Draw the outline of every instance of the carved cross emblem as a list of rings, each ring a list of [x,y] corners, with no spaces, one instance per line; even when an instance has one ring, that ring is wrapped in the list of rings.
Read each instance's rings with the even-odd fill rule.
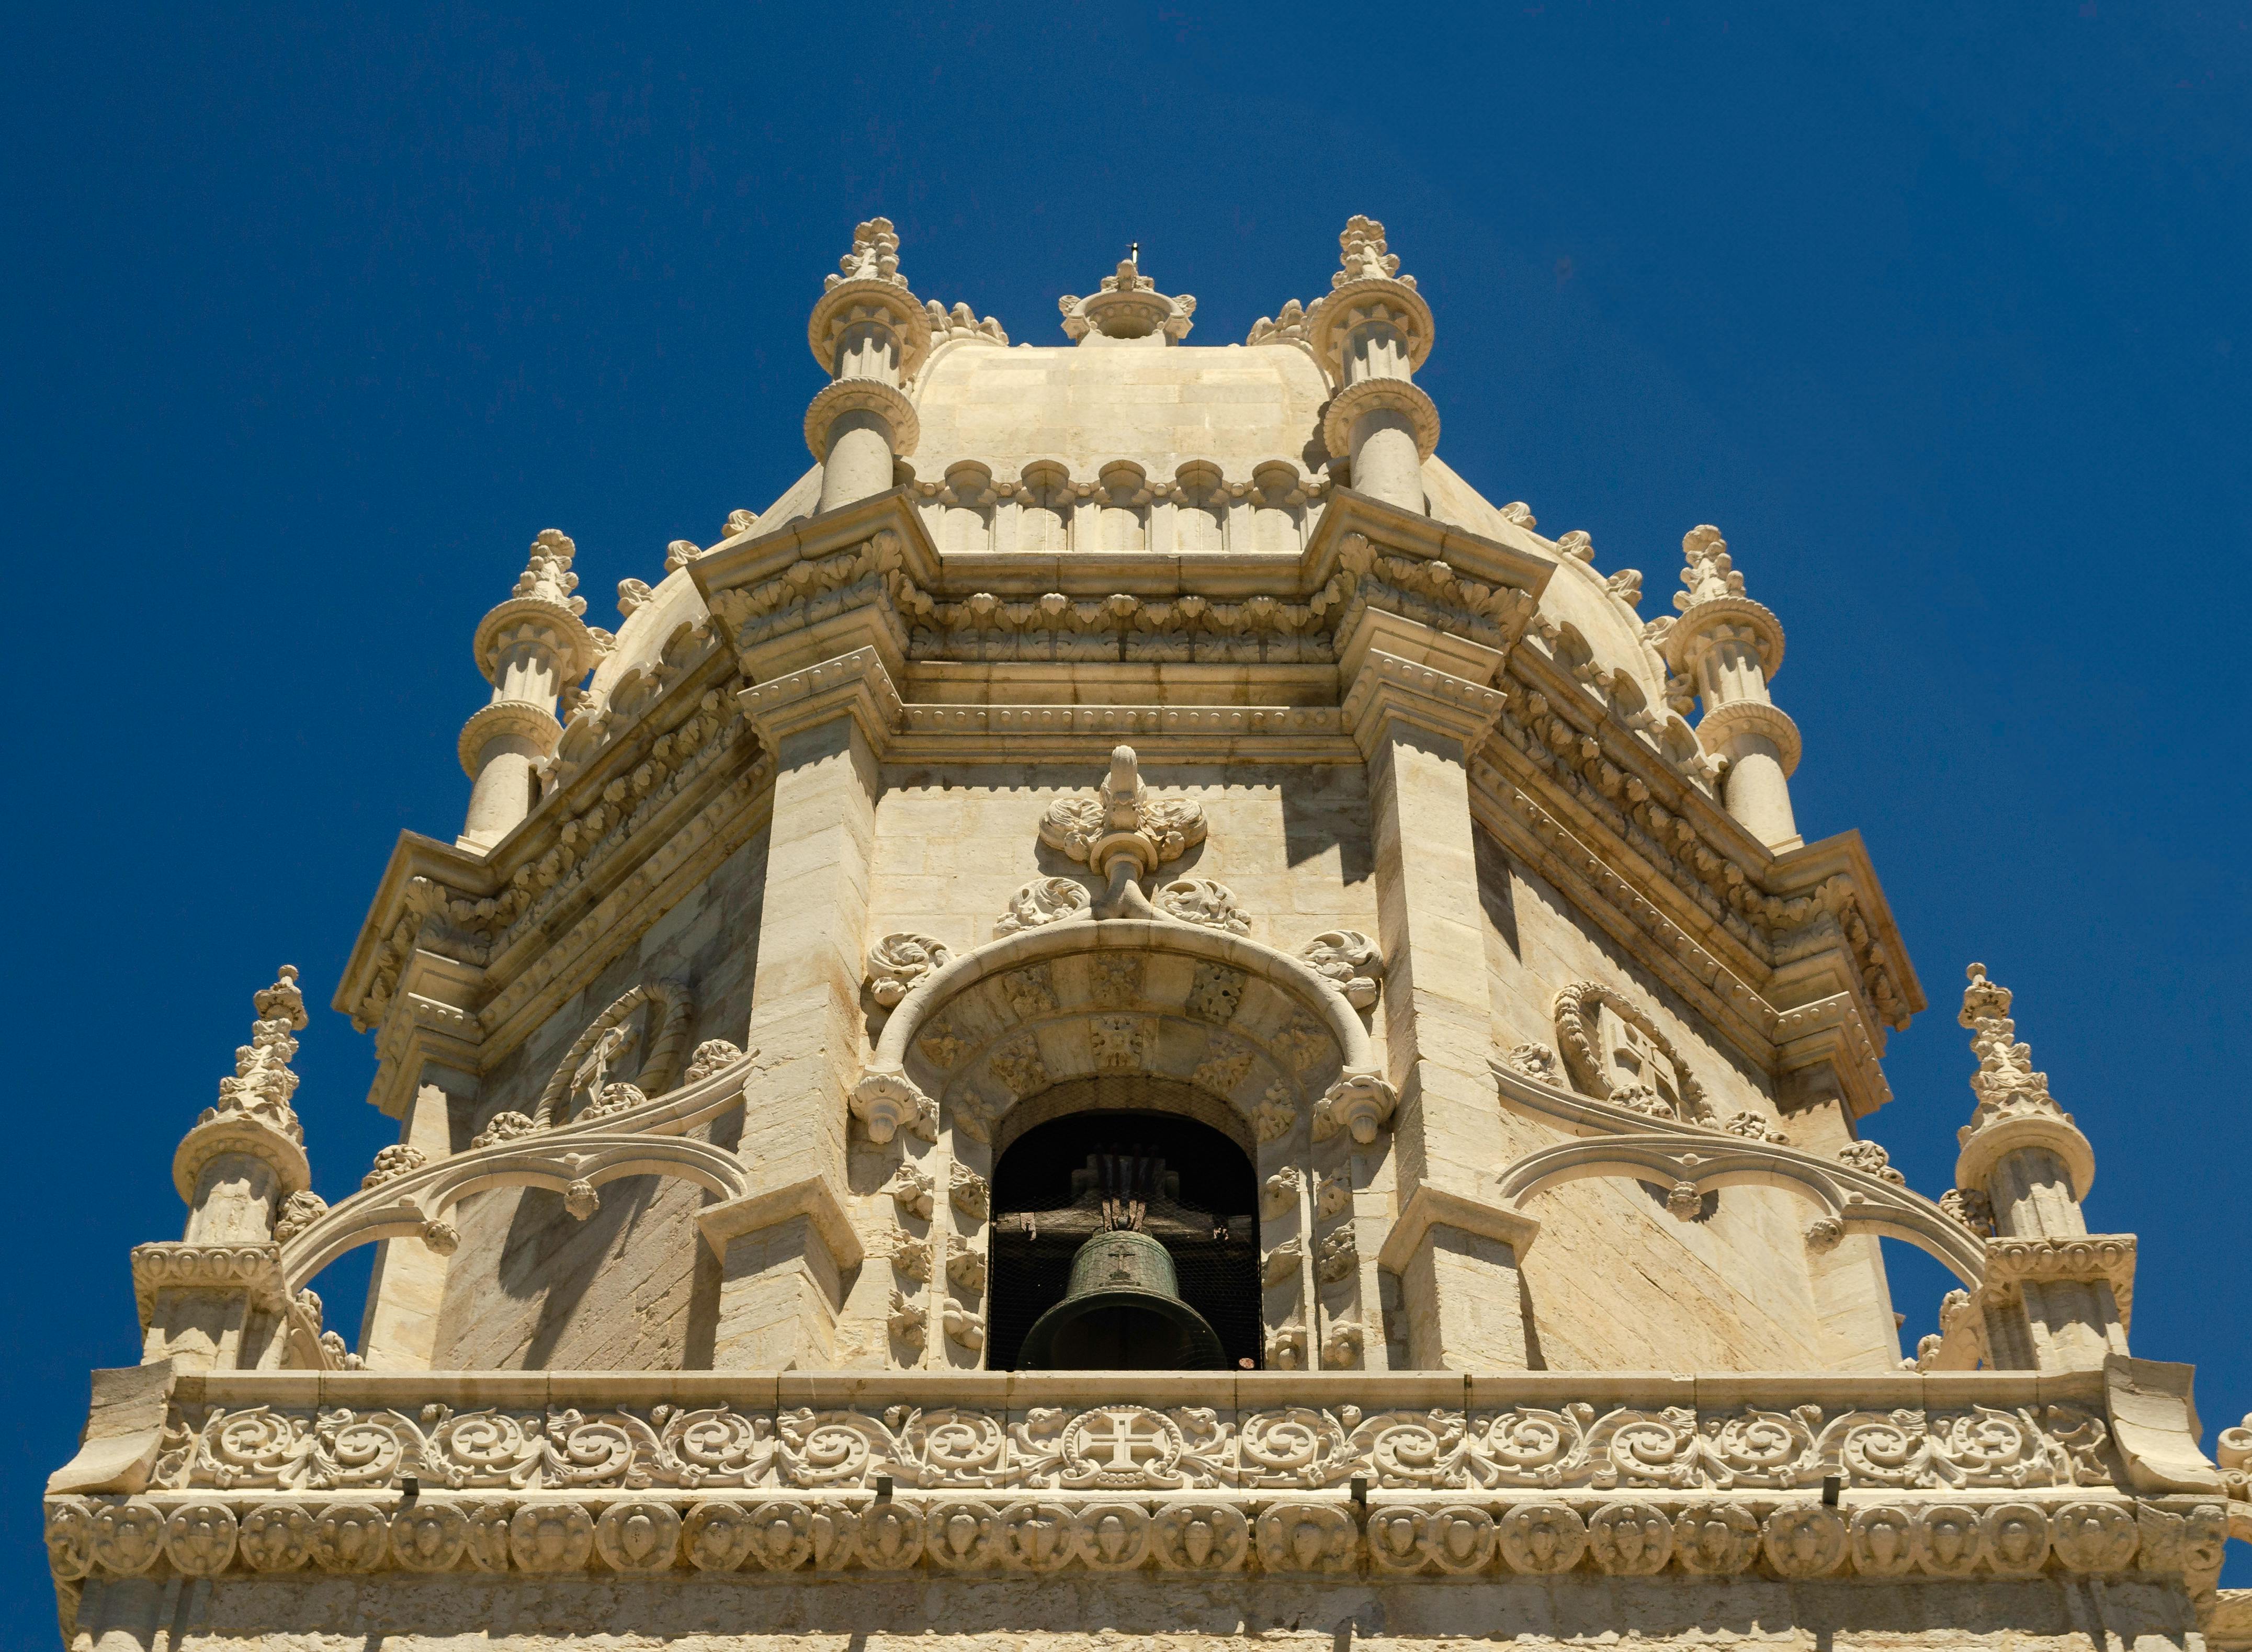
[[[1646,1091],[1655,1095],[1674,1116],[1680,1116],[1679,1086],[1673,1062],[1649,1034],[1605,1007],[1601,1017],[1606,1059],[1611,1066],[1609,1075],[1615,1092]]]
[[[615,1063],[635,1045],[638,1032],[629,1024],[610,1028],[598,1038],[573,1075],[569,1092],[574,1098],[582,1094],[592,1100],[597,1100]]]
[[[1064,1454],[1070,1467],[1065,1479],[1071,1483],[1123,1487],[1171,1484],[1178,1479],[1171,1471],[1184,1447],[1174,1426],[1160,1413],[1143,1407],[1108,1407],[1088,1412],[1074,1420],[1064,1439]]]

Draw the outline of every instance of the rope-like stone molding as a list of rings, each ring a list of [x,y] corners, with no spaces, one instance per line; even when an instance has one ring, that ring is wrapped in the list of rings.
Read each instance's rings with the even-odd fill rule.
[[[620,1027],[645,1003],[650,1006],[653,1025],[647,1030],[647,1052],[632,1084],[644,1096],[665,1093],[677,1072],[693,1004],[693,993],[686,984],[674,980],[642,982],[627,989],[582,1031],[554,1070],[532,1115],[535,1128],[546,1128],[561,1121],[559,1110],[580,1067],[601,1039]]]

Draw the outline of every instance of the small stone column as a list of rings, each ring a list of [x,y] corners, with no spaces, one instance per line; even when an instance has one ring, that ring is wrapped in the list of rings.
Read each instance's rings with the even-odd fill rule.
[[[1783,657],[1783,630],[1771,610],[1743,595],[1744,584],[1717,529],[1708,524],[1694,528],[1683,540],[1685,591],[1674,599],[1681,617],[1665,632],[1663,649],[1671,669],[1687,680],[1705,708],[1697,732],[1704,749],[1726,763],[1720,787],[1727,811],[1769,848],[1778,852],[1801,846],[1786,781],[1801,757],[1800,736],[1794,722],[1770,700],[1768,685]]]
[[[866,1039],[859,1003],[881,748],[903,716],[897,692],[872,649],[864,649],[743,691],[740,703],[776,761],[764,910],[747,1040],[755,1054],[739,1152],[758,1174],[753,1193],[703,1211],[702,1230],[723,1262],[714,1366],[769,1369],[822,1367],[834,1362],[834,1325],[861,1249],[846,1215],[848,1102]]]
[[[294,1033],[308,1024],[294,966],[283,966],[275,984],[257,993],[252,1043],[237,1050],[235,1075],[221,1080],[217,1104],[205,1110],[175,1152],[174,1184],[190,1208],[183,1241],[138,1246],[131,1254],[135,1288],[145,1329],[143,1364],[170,1358],[183,1371],[255,1367],[275,1340],[282,1302],[282,1277],[275,1227],[278,1204],[310,1186],[302,1128],[289,1101],[300,1080],[288,1065],[298,1047]]]
[[[1345,716],[1366,760],[1374,831],[1380,949],[1387,962],[1383,1008],[1390,1079],[1401,1096],[1393,1126],[1401,1208],[1380,1255],[1380,1266],[1399,1276],[1408,1322],[1409,1364],[1421,1369],[1523,1369],[1530,1363],[1517,1267],[1537,1225],[1497,1204],[1491,1195],[1498,1107],[1487,1061],[1492,1038],[1465,758],[1498,714],[1502,696],[1491,690],[1370,648],[1345,698]]]
[[[824,466],[819,510],[824,513],[891,488],[894,458],[913,453],[919,441],[919,417],[901,387],[912,379],[930,350],[930,318],[899,272],[899,239],[889,219],[879,218],[857,226],[852,248],[841,260],[841,274],[831,274],[809,323],[809,345],[832,382],[814,398],[805,414],[804,434],[812,455]]]
[[[1400,259],[1387,252],[1382,224],[1356,214],[1340,236],[1342,267],[1312,314],[1310,341],[1336,389],[1323,420],[1324,441],[1332,457],[1346,457],[1354,489],[1419,515],[1426,507],[1420,466],[1435,450],[1440,429],[1437,411],[1429,396],[1412,383],[1412,372],[1427,359],[1434,340],[1434,320],[1412,277],[1399,276]]]
[[[584,624],[585,599],[572,594],[579,580],[570,567],[576,551],[573,540],[552,528],[539,534],[511,597],[488,613],[478,625],[472,647],[479,669],[494,688],[491,700],[465,724],[458,742],[459,759],[474,784],[460,847],[483,850],[497,843],[528,815],[536,799],[536,766],[553,752],[561,730],[554,713],[559,695],[594,664],[608,637]]]
[[[2089,1140],[2049,1094],[2047,1075],[2031,1069],[2029,1045],[2016,1041],[2010,992],[1990,981],[1982,964],[1970,965],[1959,1022],[1972,1032],[1971,1046],[1981,1065],[1970,1081],[1977,1102],[1971,1121],[1960,1130],[1956,1203],[1978,1211],[1973,1221],[1991,1222],[1988,1278],[1981,1297],[1992,1364],[2057,1371],[2100,1367],[2107,1355],[2129,1353],[2117,1288],[2131,1277],[2134,1246],[2131,1235],[2089,1235],[2081,1204],[2093,1179],[2096,1160]]]

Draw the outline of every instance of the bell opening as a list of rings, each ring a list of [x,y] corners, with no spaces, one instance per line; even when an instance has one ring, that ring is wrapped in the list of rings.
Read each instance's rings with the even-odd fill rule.
[[[1227,1104],[1174,1082],[1138,1074],[1072,1084],[1018,1105],[1037,1121],[1002,1142],[994,1170],[989,1284],[988,1368],[998,1370],[1177,1370],[1257,1368],[1263,1344],[1255,1170],[1243,1145],[1196,1115],[1228,1116]],[[1043,1102],[1068,1109],[1042,1118]]]

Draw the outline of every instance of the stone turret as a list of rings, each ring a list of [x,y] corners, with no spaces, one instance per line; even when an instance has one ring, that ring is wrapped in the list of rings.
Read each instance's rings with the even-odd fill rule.
[[[237,1050],[234,1074],[220,1080],[218,1101],[205,1111],[175,1152],[174,1184],[190,1208],[183,1241],[140,1245],[131,1255],[135,1286],[144,1329],[144,1361],[173,1358],[184,1370],[258,1364],[284,1299],[275,1220],[285,1202],[306,1200],[310,1180],[301,1126],[291,1102],[300,1079],[290,1065],[307,1019],[295,967],[282,966],[274,984],[255,994],[252,1042]]]
[[[474,784],[464,829],[456,842],[464,848],[489,849],[524,819],[536,801],[537,766],[553,753],[561,731],[554,711],[560,695],[594,665],[609,638],[584,622],[585,599],[573,594],[579,578],[571,569],[576,545],[557,529],[540,531],[510,597],[486,614],[476,630],[472,649],[480,670],[493,687],[491,700],[465,724],[458,742],[459,757]]]
[[[1331,454],[1349,460],[1352,484],[1357,490],[1419,515],[1426,510],[1421,464],[1435,452],[1439,434],[1438,413],[1428,394],[1412,383],[1413,371],[1428,358],[1435,337],[1432,313],[1410,277],[1399,275],[1400,259],[1387,251],[1383,225],[1356,214],[1340,235],[1342,267],[1311,316],[1310,343],[1337,389],[1324,420],[1324,438]]]
[[[2033,1069],[2030,1046],[2016,1038],[2012,992],[1991,981],[1982,963],[1970,964],[1958,1021],[1969,1031],[1980,1068],[1970,1079],[1977,1102],[1971,1121],[1958,1132],[1956,1204],[1980,1225],[1991,1225],[1989,1282],[1984,1301],[1989,1355],[1993,1364],[2045,1369],[2085,1368],[2127,1350],[2124,1304],[2129,1298],[2136,1251],[2133,1235],[2090,1235],[2081,1206],[2096,1173],[2093,1147],[2050,1093],[2047,1075]]]
[[[894,458],[914,453],[920,436],[917,413],[901,387],[912,380],[931,348],[929,314],[899,272],[899,239],[889,219],[877,218],[857,226],[852,249],[840,260],[840,274],[831,274],[809,321],[809,347],[833,381],[812,399],[804,419],[807,446],[824,467],[819,508],[824,513],[892,487]]]
[[[1692,684],[1705,710],[1697,732],[1704,751],[1726,760],[1721,789],[1727,811],[1763,843],[1778,852],[1800,846],[1787,783],[1802,753],[1799,732],[1793,720],[1771,701],[1768,686],[1783,658],[1783,628],[1771,610],[1744,595],[1744,583],[1717,528],[1705,524],[1684,536],[1683,592],[1673,600],[1680,616],[1665,632],[1664,649],[1669,666]]]

